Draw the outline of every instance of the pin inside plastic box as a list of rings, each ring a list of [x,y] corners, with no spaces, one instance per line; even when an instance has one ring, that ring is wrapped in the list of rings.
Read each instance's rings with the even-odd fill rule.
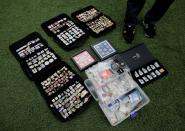
[[[87,69],[85,72],[88,78],[85,82],[84,82],[88,89],[91,93],[95,100],[98,101],[99,105],[110,123],[112,126],[116,126],[135,112],[136,112],[150,102],[149,98],[134,80],[130,74],[130,71],[128,67],[124,62],[120,62],[116,59],[117,55],[114,56],[104,61],[100,62],[93,66]]]

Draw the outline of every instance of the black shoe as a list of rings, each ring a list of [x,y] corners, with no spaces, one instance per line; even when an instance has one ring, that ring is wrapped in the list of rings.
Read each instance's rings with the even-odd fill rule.
[[[151,38],[155,36],[156,34],[156,28],[154,24],[148,24],[143,21],[144,30],[145,32],[145,36]]]
[[[126,42],[131,43],[134,39],[135,30],[135,26],[129,25],[125,25],[124,31],[123,32],[123,36]]]

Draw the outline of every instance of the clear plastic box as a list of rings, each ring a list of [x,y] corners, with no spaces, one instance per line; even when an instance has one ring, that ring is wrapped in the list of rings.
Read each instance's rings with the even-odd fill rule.
[[[124,62],[120,63],[116,60],[116,56],[114,56],[104,61],[100,62],[93,66],[89,68],[85,71],[87,76],[88,76],[88,79],[84,81],[85,84],[88,89],[91,93],[95,100],[98,101],[99,105],[112,126],[115,126],[120,123],[127,118],[134,112],[136,112],[150,102],[149,98],[134,80],[130,74],[130,71],[128,67]]]

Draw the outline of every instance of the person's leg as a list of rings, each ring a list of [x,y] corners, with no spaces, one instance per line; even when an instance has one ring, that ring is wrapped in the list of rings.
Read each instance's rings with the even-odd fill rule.
[[[137,23],[137,17],[143,7],[143,6],[145,2],[145,0],[128,0],[127,3],[127,7],[125,16],[125,20],[124,20],[125,22],[123,34],[125,40],[129,43],[131,43],[133,40],[134,39],[135,27]]]
[[[155,34],[155,26],[156,22],[160,20],[165,13],[173,2],[175,0],[156,0],[154,4],[151,9],[147,12],[146,16],[145,14],[144,23],[145,27],[148,27],[146,28],[145,29],[146,35],[150,37],[151,37],[155,36],[156,32]]]
[[[145,1],[146,0],[128,0],[127,3],[127,7],[125,17],[125,25],[134,25],[134,27],[137,23],[137,17],[144,5]]]

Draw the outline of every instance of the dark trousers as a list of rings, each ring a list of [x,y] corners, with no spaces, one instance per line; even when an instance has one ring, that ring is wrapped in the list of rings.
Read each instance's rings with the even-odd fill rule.
[[[151,24],[155,24],[165,13],[173,2],[175,0],[155,0],[155,2],[151,9],[147,12],[144,18],[145,23]],[[145,3],[145,0],[128,0],[127,3],[127,8],[125,18],[125,24],[128,25],[136,25],[137,23],[137,15],[139,14]]]

